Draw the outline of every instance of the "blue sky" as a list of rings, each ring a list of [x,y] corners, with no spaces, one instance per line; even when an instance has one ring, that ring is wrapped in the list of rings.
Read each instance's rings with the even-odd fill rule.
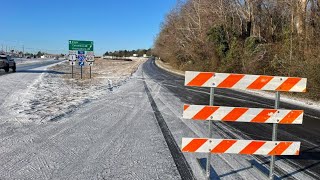
[[[152,47],[154,39],[159,32],[161,23],[164,19],[166,14],[175,6],[177,0],[78,0],[1,0],[1,6],[0,49],[1,45],[19,49],[24,45],[26,51],[32,52],[40,50],[52,53],[66,53],[68,46],[68,40],[72,39],[81,40],[90,40],[94,41],[95,51],[96,54],[101,54],[106,51],[110,51],[122,49],[129,49],[148,48]]]

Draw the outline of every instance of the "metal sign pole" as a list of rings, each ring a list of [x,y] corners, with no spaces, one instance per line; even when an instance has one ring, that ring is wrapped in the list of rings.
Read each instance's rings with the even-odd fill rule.
[[[209,152],[207,157],[206,166],[206,178],[209,180],[210,178],[210,167],[211,153]],[[210,88],[210,98],[209,105],[212,106],[214,105],[214,88]],[[212,138],[212,121],[208,121],[209,125],[209,137],[207,138]]]
[[[73,77],[73,61],[72,63],[72,79]]]
[[[82,78],[82,65],[81,67],[81,80]]]
[[[274,174],[275,160],[275,156],[271,156],[270,168],[269,175],[269,179],[274,179]],[[279,109],[280,99],[280,93],[278,90],[275,94],[275,109]],[[272,141],[276,141],[277,139],[277,132],[278,124],[273,124]]]
[[[90,66],[90,80],[91,78],[91,64]]]

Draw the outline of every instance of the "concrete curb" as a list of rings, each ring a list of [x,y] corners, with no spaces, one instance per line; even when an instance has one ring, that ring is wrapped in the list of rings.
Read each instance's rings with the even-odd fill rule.
[[[155,62],[156,66],[157,66],[162,69],[171,73],[181,76],[185,76],[185,75],[184,71],[177,70],[173,69],[170,65],[166,65],[165,63],[160,60],[155,60]]]

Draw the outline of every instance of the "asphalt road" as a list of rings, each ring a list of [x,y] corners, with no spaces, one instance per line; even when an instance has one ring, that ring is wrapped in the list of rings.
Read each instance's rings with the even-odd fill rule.
[[[32,71],[32,69],[40,67],[49,65],[59,62],[61,62],[61,60],[48,60],[46,61],[41,61],[28,64],[17,64],[17,66],[16,73],[27,72],[32,72],[37,73],[37,71]],[[4,73],[6,72],[2,69],[0,69],[0,76],[13,73],[11,69],[10,68],[9,73]],[[38,73],[40,73],[39,71]]]
[[[320,126],[320,112],[293,104],[282,102],[280,104],[280,108],[287,109],[301,109],[305,112],[303,124],[301,125],[279,125],[278,136],[278,140],[295,141],[301,141],[301,151],[299,156],[282,156],[277,158],[285,159],[285,161],[292,166],[299,168],[296,173],[303,172],[316,179],[320,176],[320,132],[318,129]],[[155,80],[171,92],[183,102],[189,104],[204,105],[209,104],[209,88],[184,87],[184,77],[173,74],[158,68],[152,60],[148,60],[143,67],[143,71],[150,77]],[[215,100],[214,105],[240,107],[249,107],[272,108],[274,107],[274,101],[258,96],[228,89],[215,89]],[[268,124],[242,123],[223,123],[236,133],[241,134],[252,139],[267,140],[271,140],[272,134],[272,125]],[[282,175],[281,178],[286,178],[291,176],[283,173],[280,168],[276,168],[277,173]],[[219,127],[215,121],[213,130]],[[264,158],[263,162],[268,163],[269,159]],[[236,137],[229,133],[231,139]]]

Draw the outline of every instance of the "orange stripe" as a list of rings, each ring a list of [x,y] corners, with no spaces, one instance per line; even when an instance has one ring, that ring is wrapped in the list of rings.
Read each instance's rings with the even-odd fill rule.
[[[303,112],[302,110],[292,110],[278,123],[283,124],[292,124],[292,122],[298,118]]]
[[[269,155],[280,155],[294,142],[280,142],[272,151],[267,154]]]
[[[258,78],[251,84],[246,88],[248,89],[262,89],[267,83],[273,79],[273,77],[271,76],[259,76],[259,78]]]
[[[198,112],[192,119],[197,120],[207,120],[209,117],[210,116],[218,109],[220,108],[216,106],[206,106]]]
[[[239,154],[254,154],[261,146],[265,144],[265,142],[263,141],[253,141],[245,147]]]
[[[211,149],[211,153],[223,153],[229,149],[233,144],[237,142],[237,140],[222,140],[212,151]]]
[[[302,78],[289,78],[279,86],[276,90],[277,91],[288,91],[298,83],[301,79]]]
[[[272,109],[265,109],[261,111],[255,118],[250,121],[252,122],[263,123],[269,119],[271,114],[275,113],[278,110]]]
[[[207,140],[208,139],[193,139],[193,140],[181,150],[184,152],[194,152],[200,148]]]
[[[184,105],[184,111],[189,108],[190,105]]]
[[[201,86],[205,83],[211,78],[214,76],[214,73],[206,72],[202,72],[200,73],[186,85],[189,86]]]
[[[224,81],[220,83],[217,87],[222,88],[230,88],[234,86],[238,81],[242,79],[245,75],[241,74],[230,74]]]
[[[248,111],[248,108],[235,108],[223,118],[221,119],[224,121],[235,121],[246,112]]]

